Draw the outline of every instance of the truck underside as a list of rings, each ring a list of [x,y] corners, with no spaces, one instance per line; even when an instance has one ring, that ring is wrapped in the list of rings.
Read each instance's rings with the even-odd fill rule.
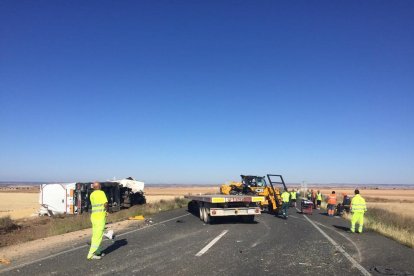
[[[101,190],[105,192],[108,200],[108,207],[110,212],[114,212],[118,211],[123,208],[128,208],[134,205],[147,203],[143,191],[134,193],[131,188],[125,187],[121,185],[117,182],[100,182],[101,186]],[[78,209],[80,213],[87,212],[91,209],[91,204],[89,199],[93,189],[91,188],[92,182],[88,182],[84,183],[76,183],[76,191],[75,202],[77,203]]]

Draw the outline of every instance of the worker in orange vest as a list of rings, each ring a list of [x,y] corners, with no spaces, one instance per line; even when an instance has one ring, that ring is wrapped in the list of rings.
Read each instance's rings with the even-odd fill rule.
[[[327,208],[328,210],[328,216],[334,216],[335,208],[337,203],[337,199],[336,196],[335,191],[332,191],[331,195],[328,196]]]

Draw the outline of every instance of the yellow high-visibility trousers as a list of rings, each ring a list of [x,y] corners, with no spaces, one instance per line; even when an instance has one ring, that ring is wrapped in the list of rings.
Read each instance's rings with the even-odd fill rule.
[[[362,233],[363,227],[364,212],[355,212],[352,214],[351,225],[351,232],[355,232],[355,226],[357,222],[359,225],[358,232],[361,233]]]
[[[91,244],[89,252],[87,258],[90,259],[94,254],[96,255],[100,254],[100,245],[103,237],[106,221],[106,217],[102,218],[96,219],[92,217],[91,219],[92,225],[92,233]]]

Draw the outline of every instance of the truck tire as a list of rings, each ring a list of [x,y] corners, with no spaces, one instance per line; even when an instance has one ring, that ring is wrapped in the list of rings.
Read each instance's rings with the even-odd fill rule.
[[[211,220],[211,217],[209,213],[208,215],[207,208],[204,207],[203,210],[203,220],[206,224],[210,224]]]
[[[199,207],[199,216],[200,220],[204,221],[204,207]]]
[[[196,215],[198,210],[198,206],[197,205],[194,201],[190,201],[188,204],[188,211],[193,214]]]

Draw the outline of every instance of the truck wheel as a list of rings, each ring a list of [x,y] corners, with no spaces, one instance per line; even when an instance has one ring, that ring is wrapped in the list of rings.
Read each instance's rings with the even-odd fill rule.
[[[211,220],[211,216],[208,214],[207,209],[208,208],[203,208],[203,220],[206,224],[210,224]]]
[[[200,220],[204,221],[204,207],[199,207],[199,216]]]
[[[197,206],[195,202],[194,201],[190,201],[188,204],[188,211],[193,214],[196,214],[197,208]]]

